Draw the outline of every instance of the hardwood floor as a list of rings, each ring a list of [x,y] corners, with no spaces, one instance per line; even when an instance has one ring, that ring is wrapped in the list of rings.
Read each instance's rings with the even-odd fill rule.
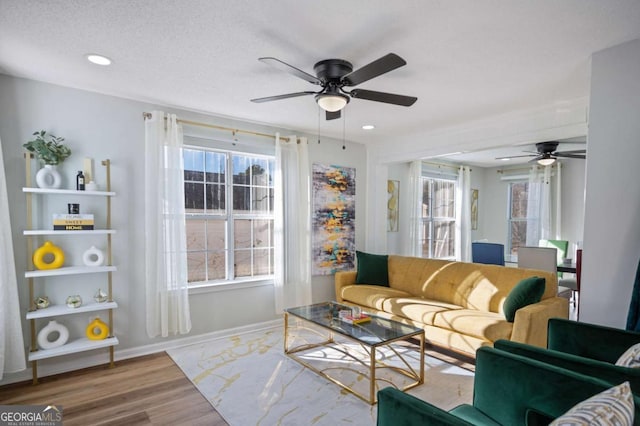
[[[203,396],[198,391],[165,352],[117,362],[115,368],[100,366],[59,375],[41,378],[38,385],[23,382],[0,387],[0,405],[28,404],[61,405],[63,409],[63,421],[65,426],[80,425],[175,425],[179,424],[221,426],[228,425]]]

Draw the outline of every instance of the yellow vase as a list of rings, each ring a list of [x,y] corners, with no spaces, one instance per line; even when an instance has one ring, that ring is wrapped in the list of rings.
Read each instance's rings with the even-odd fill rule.
[[[108,325],[98,318],[96,318],[86,327],[86,335],[88,339],[93,340],[102,340],[106,338],[109,334],[109,329]]]
[[[41,270],[54,269],[60,268],[64,263],[65,258],[64,253],[60,247],[56,246],[50,241],[46,241],[43,245],[34,251],[32,259],[33,263],[36,268]],[[53,260],[49,263],[45,262],[44,257],[49,254],[53,256]]]

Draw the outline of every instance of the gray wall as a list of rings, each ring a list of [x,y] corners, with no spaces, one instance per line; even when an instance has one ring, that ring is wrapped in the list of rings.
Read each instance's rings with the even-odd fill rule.
[[[594,54],[592,60],[591,87],[588,145],[587,183],[583,267],[584,277],[582,283],[580,307],[580,320],[619,327],[624,327],[640,251],[640,222],[637,215],[640,210],[640,169],[637,162],[640,154],[640,40],[635,40]]]
[[[112,203],[113,226],[117,231],[113,238],[113,254],[118,270],[114,275],[114,294],[119,307],[115,312],[115,332],[121,343],[116,349],[116,358],[121,354],[135,355],[137,350],[147,345],[162,344],[171,339],[149,339],[145,332],[144,259],[143,247],[144,181],[144,127],[142,113],[157,109],[176,113],[180,118],[273,134],[278,130],[283,135],[296,134],[294,131],[263,126],[228,118],[211,116],[12,77],[0,74],[0,135],[5,165],[21,309],[24,314],[29,306],[26,281],[22,276],[27,264],[26,243],[21,231],[25,228],[25,198],[21,188],[26,185],[22,144],[28,140],[34,131],[43,129],[64,138],[74,153],[61,165],[66,187],[73,187],[75,172],[82,169],[82,158],[89,157],[95,158],[98,182],[102,184],[99,160],[109,158],[112,163],[112,188],[117,194]],[[277,319],[275,312],[273,286],[269,284],[240,288],[228,287],[192,292],[190,298],[193,326],[191,336]],[[310,161],[356,167],[356,246],[364,245],[366,178],[366,148],[363,144],[347,143],[347,149],[342,151],[342,142],[325,138],[318,145],[316,136],[296,132],[298,136],[309,136]],[[66,298],[68,292],[78,292],[89,298],[101,284],[86,278],[56,282],[37,291],[58,298]],[[42,362],[41,374],[77,367],[92,358],[94,352],[50,359]],[[333,276],[314,276],[313,281],[313,302],[334,299]],[[245,148],[255,152],[274,152],[273,140],[239,135],[238,150]],[[185,134],[213,137],[230,146],[231,136],[226,133],[185,126]],[[89,315],[77,315],[64,318],[72,332],[82,333]],[[29,341],[29,323],[23,319],[26,349]],[[105,362],[105,355],[101,355],[98,362]],[[11,379],[10,375],[5,375],[4,383]]]

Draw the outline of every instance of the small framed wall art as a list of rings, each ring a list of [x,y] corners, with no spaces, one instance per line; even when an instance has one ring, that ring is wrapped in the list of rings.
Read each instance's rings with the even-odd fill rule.
[[[398,212],[399,200],[399,181],[395,180],[388,180],[387,187],[388,197],[387,208],[387,232],[398,232],[398,219],[399,210]]]
[[[478,189],[472,189],[471,192],[471,226],[472,230],[477,230],[478,228],[478,193],[479,193]]]

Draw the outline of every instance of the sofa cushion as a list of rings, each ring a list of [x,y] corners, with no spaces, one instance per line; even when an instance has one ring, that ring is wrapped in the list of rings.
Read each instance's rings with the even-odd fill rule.
[[[621,355],[615,364],[617,366],[632,368],[640,368],[640,343],[633,345],[626,351]]]
[[[460,309],[440,312],[435,315],[434,325],[446,329],[453,330],[459,333],[472,336],[493,342],[499,339],[510,339],[513,328],[513,323],[507,322],[501,314],[470,309]]]
[[[581,402],[572,408],[566,413],[552,422],[550,426],[571,425],[582,426],[608,425],[629,426],[633,425],[634,415],[634,399],[628,382],[624,382]]]
[[[505,317],[509,322],[514,322],[516,311],[521,308],[540,301],[545,289],[545,279],[535,276],[526,278],[520,281],[511,291],[504,302],[503,309]]]
[[[405,297],[410,297],[410,295],[401,291],[386,287],[374,285],[357,284],[343,287],[341,290],[341,296],[344,301],[354,303],[362,306],[376,308],[374,309],[383,310],[383,305],[384,301],[390,298]]]
[[[364,284],[385,286],[389,287],[388,268],[388,255],[379,255],[356,251],[357,263],[357,267],[356,284]]]
[[[399,297],[395,298],[389,298],[384,301],[382,306],[384,311],[392,314],[428,325],[432,325],[436,314],[443,311],[462,309],[461,306],[430,300],[414,297]]]

